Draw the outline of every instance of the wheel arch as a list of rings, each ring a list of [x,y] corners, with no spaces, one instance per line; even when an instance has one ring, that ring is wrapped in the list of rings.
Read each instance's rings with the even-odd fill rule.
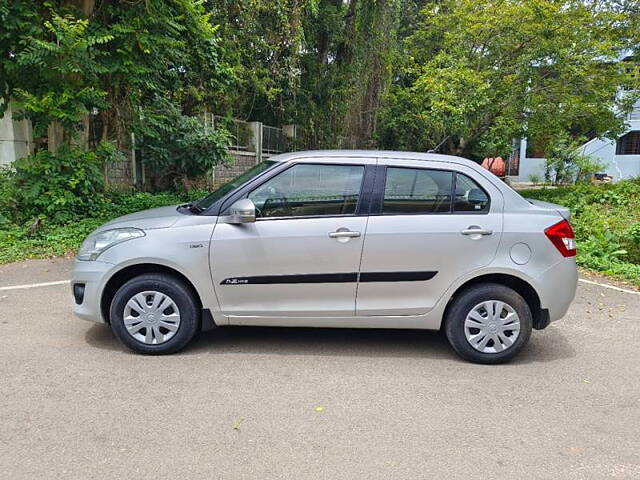
[[[549,312],[542,308],[539,294],[533,286],[527,281],[517,276],[506,273],[488,273],[471,278],[459,286],[450,297],[444,310],[443,319],[447,319],[447,314],[450,307],[454,300],[464,291],[478,284],[489,283],[496,283],[511,288],[522,296],[527,303],[531,311],[534,329],[544,329],[549,323]]]
[[[173,268],[162,264],[154,263],[141,263],[126,266],[113,274],[105,284],[101,294],[100,305],[101,314],[105,323],[110,323],[109,309],[114,296],[119,288],[130,279],[143,274],[150,273],[163,273],[174,276],[182,281],[193,293],[201,310],[203,305],[202,300],[197,290],[193,284],[184,274]]]

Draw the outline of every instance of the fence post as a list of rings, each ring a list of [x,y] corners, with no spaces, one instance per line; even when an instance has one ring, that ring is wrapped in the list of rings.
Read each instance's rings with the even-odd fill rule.
[[[256,159],[256,164],[262,162],[263,140],[263,128],[262,122],[249,122],[252,134],[252,145],[254,148]]]

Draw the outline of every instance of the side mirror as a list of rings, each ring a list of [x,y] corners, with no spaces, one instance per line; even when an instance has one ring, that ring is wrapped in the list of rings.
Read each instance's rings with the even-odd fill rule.
[[[242,199],[233,203],[229,208],[229,215],[223,217],[221,220],[229,224],[235,224],[252,223],[256,221],[256,207],[252,200],[248,199]]]

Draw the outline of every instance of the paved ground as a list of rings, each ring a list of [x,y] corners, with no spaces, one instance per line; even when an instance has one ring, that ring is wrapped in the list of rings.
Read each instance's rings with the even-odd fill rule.
[[[526,351],[511,365],[490,367],[467,364],[455,358],[441,334],[420,332],[246,328],[223,329],[205,334],[183,353],[168,357],[146,357],[130,354],[114,339],[108,327],[77,320],[70,315],[70,293],[67,285],[0,292],[0,477],[14,480],[39,478],[90,479],[163,478],[194,479],[502,479],[557,479],[640,478],[640,296],[580,284],[578,296],[567,318],[534,335]],[[0,267],[0,286],[58,280],[68,273],[68,261],[35,261]]]

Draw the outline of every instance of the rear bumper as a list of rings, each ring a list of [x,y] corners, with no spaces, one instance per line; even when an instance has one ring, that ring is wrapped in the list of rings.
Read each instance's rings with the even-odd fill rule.
[[[535,279],[542,309],[548,311],[548,323],[561,319],[567,312],[575,296],[577,287],[578,279],[577,267],[575,257],[564,259],[551,267],[544,272]]]
[[[75,260],[71,283],[71,289],[74,314],[79,318],[102,323],[106,323],[101,314],[100,302],[105,282],[109,278],[108,274],[114,266],[110,263],[97,261],[83,261]],[[78,291],[82,290],[81,299]]]

